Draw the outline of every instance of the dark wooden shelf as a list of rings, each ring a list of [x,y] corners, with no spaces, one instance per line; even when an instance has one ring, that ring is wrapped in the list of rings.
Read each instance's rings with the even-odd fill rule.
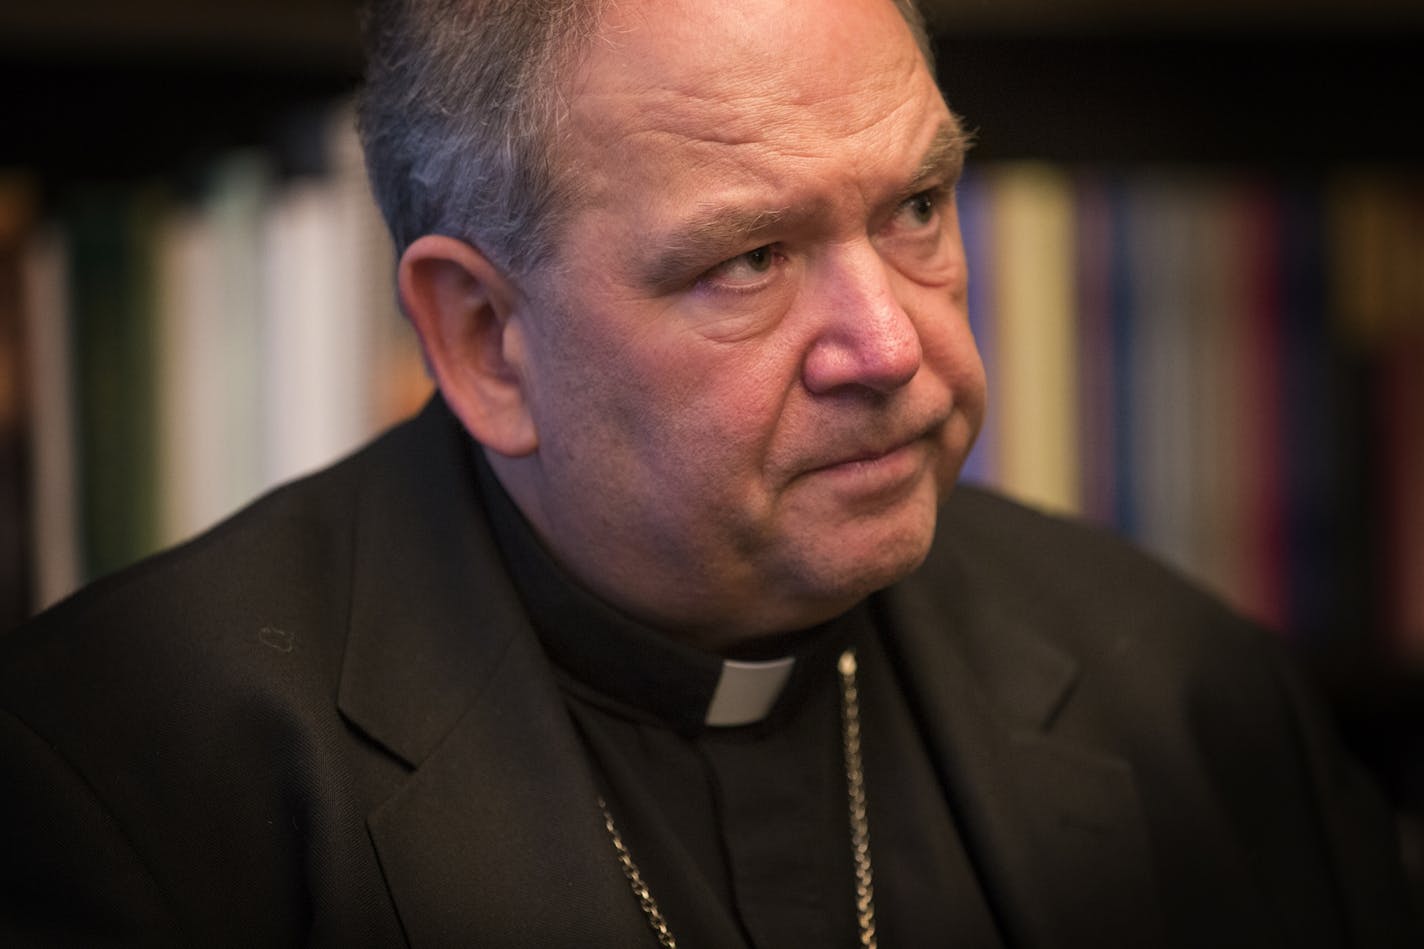
[[[238,3],[193,5],[182,0],[51,0],[0,5],[0,58],[72,60],[81,57],[301,65],[351,70],[359,65],[359,0],[242,0]],[[971,37],[983,33],[1024,37],[1140,35],[1240,32],[1288,36],[1411,33],[1424,36],[1424,4],[1416,0],[1202,0],[920,0],[932,23],[953,37]]]
[[[131,61],[203,62],[212,65],[322,68],[353,70],[359,66],[359,0],[243,0],[239,3],[194,5],[177,0],[125,0],[120,4],[97,0],[48,0],[43,2],[0,4],[0,57],[30,61],[118,60]]]
[[[953,107],[979,132],[978,158],[1038,157],[1071,162],[1244,163],[1277,171],[1356,163],[1424,163],[1424,125],[1409,121],[1397,104],[1417,83],[1421,33],[1347,33],[1342,35],[1183,31],[1148,35],[983,33],[963,35],[945,30],[940,39],[939,68],[942,85]]]
[[[1424,163],[1424,125],[1403,121],[1393,102],[1413,87],[1424,28],[1424,3],[1415,0],[1294,0],[1287,11],[1270,0],[924,0],[940,37],[940,74],[950,102],[980,133],[980,159],[1033,157],[1080,162],[1227,162],[1315,168],[1345,162]],[[0,165],[24,165],[54,176],[163,172],[193,152],[270,138],[273,116],[290,104],[336,95],[355,86],[360,75],[358,0],[260,0],[195,7],[177,0],[54,0],[0,6],[0,82],[14,92],[0,101],[0,123],[26,132],[0,139]]]
[[[1098,34],[1242,31],[1284,33],[1317,33],[1417,31],[1424,27],[1424,5],[1417,0],[1233,0],[919,0],[927,16],[941,28],[965,34],[981,31],[1037,35],[1059,33]]]

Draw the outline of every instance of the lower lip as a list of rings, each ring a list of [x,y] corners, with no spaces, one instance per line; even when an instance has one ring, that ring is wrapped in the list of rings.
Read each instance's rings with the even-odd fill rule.
[[[850,491],[860,493],[875,493],[895,491],[915,482],[922,469],[923,447],[917,439],[881,456],[835,464],[814,470],[811,474],[828,479]]]

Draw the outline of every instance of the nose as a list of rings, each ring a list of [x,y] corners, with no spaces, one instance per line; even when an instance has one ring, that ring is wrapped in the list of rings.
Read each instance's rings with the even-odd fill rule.
[[[858,387],[887,394],[907,384],[919,369],[923,356],[918,329],[894,291],[891,273],[875,248],[868,242],[844,246],[820,262],[816,291],[810,303],[817,308],[817,330],[803,362],[803,382],[811,393],[823,394],[847,387]]]

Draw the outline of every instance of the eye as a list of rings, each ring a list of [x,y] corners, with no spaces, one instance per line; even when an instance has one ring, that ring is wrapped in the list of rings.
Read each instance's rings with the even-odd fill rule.
[[[699,282],[716,289],[749,290],[758,288],[775,268],[779,255],[774,245],[763,245],[732,258],[716,266],[703,275]]]
[[[898,212],[901,222],[913,228],[925,228],[936,220],[941,200],[941,193],[939,189],[932,189],[915,194],[903,203]]]
[[[746,269],[754,273],[761,274],[770,270],[773,262],[773,252],[771,247],[767,245],[748,252],[733,261],[742,264]]]
[[[954,185],[952,181],[927,188],[901,200],[890,217],[875,235],[875,243],[884,257],[908,277],[924,284],[942,284],[952,276],[959,258],[960,248],[954,217]]]

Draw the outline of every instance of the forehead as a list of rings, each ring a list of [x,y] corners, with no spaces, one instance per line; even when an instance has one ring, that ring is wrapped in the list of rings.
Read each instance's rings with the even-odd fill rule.
[[[660,188],[686,184],[678,174],[698,165],[710,174],[732,171],[754,178],[831,157],[864,166],[877,151],[914,151],[949,117],[914,37],[891,0],[656,0],[650,3],[610,4],[600,36],[570,90],[571,162],[589,197],[610,189],[626,200],[624,177],[635,171],[644,175],[644,194],[656,194]]]
[[[831,93],[852,91],[856,87],[904,78],[908,72],[925,64],[918,45],[892,0],[657,0],[641,3],[608,5],[597,44],[583,71],[581,92],[595,95],[659,88],[671,95],[686,94],[710,100],[747,97],[796,105],[814,102]],[[846,89],[828,88],[824,76],[829,69],[845,81]]]

